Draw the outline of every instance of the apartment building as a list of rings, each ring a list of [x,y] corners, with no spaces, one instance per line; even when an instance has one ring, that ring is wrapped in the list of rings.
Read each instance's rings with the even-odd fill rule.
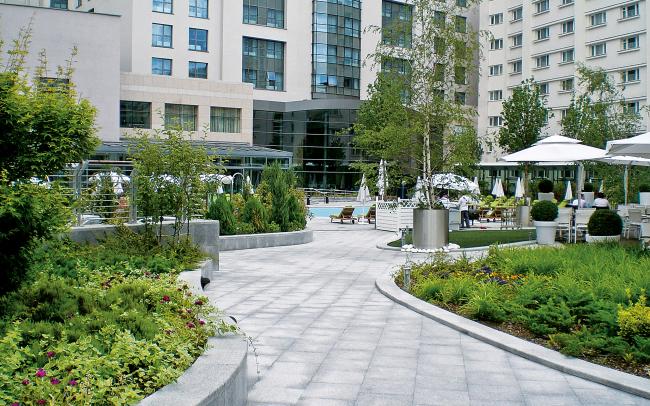
[[[481,61],[481,78],[479,82],[478,132],[487,146],[501,125],[502,101],[510,96],[513,88],[532,76],[540,87],[552,112],[543,131],[546,136],[561,132],[560,122],[578,85],[576,74],[577,63],[583,63],[589,67],[605,69],[622,92],[626,107],[637,112],[646,105],[650,84],[647,77],[648,51],[647,32],[648,24],[646,0],[623,1],[611,0],[489,0],[480,5],[480,28],[491,32],[492,36],[484,41],[485,60]],[[483,162],[495,162],[502,153],[496,148],[486,147],[484,151]],[[643,125],[640,131],[647,129],[648,117],[643,113]]]

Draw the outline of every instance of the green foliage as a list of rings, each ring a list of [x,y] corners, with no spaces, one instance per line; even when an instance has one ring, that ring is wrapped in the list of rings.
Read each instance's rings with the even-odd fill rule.
[[[270,221],[278,225],[282,232],[302,230],[306,225],[306,220],[307,210],[304,204],[304,195],[295,189],[295,178],[294,173],[290,170],[283,170],[278,162],[266,167],[262,173],[262,181],[258,187],[257,192],[268,211]]]
[[[0,173],[4,173],[7,181],[25,180],[35,176],[40,177],[58,172],[68,163],[81,161],[92,153],[99,142],[94,124],[96,109],[85,99],[80,99],[76,93],[71,79],[73,71],[71,64],[77,53],[74,48],[67,67],[58,67],[56,80],[52,83],[37,82],[32,84],[26,71],[25,62],[28,57],[31,34],[31,25],[18,33],[18,38],[13,41],[13,48],[6,52],[8,57],[0,74],[0,155]],[[35,72],[34,77],[47,76],[41,72],[47,72],[47,60],[43,51],[40,56],[41,63]],[[3,51],[0,47],[0,58]]]
[[[646,184],[643,184],[639,185],[638,189],[640,193],[646,193],[650,192],[650,185]]]
[[[262,233],[267,231],[268,227],[268,217],[266,209],[260,201],[254,196],[250,196],[246,202],[240,220],[253,226],[254,233]]]
[[[233,207],[230,201],[222,194],[215,196],[210,202],[206,216],[207,219],[215,220],[219,220],[220,235],[231,235],[236,234],[237,220],[234,214]]]
[[[537,201],[533,206],[531,210],[531,217],[536,221],[553,221],[557,218],[558,214],[558,209],[556,204],[552,202],[548,201]]]
[[[636,303],[632,303],[626,308],[619,303],[618,314],[619,335],[628,340],[637,337],[650,338],[650,307],[646,305],[646,299],[645,292],[643,290]],[[628,290],[628,296],[631,296],[630,292]]]
[[[0,285],[0,296],[14,290],[27,279],[27,270],[31,262],[32,249],[42,240],[53,238],[58,233],[64,231],[72,217],[65,198],[56,187],[49,189],[43,186],[23,183],[10,185],[0,181],[0,277],[3,281]]]
[[[533,78],[529,78],[513,89],[512,95],[502,103],[503,109],[502,115],[503,119],[503,126],[499,129],[497,141],[500,147],[507,153],[513,153],[528,148],[538,141],[542,129],[545,125],[550,109],[546,107],[546,99],[541,95],[539,86]]]
[[[588,182],[584,184],[583,189],[584,192],[594,192],[594,185],[592,183],[588,183]]]
[[[450,309],[475,319],[518,326],[516,330],[526,329],[525,337],[532,335],[568,355],[587,357],[592,361],[606,359],[620,364],[634,365],[636,370],[646,368],[650,362],[650,309],[646,303],[645,293],[650,286],[650,256],[641,251],[629,250],[616,246],[595,246],[587,244],[566,246],[562,248],[516,249],[490,249],[486,257],[473,260],[462,258],[455,260],[437,255],[429,261],[414,265],[411,274],[413,294],[421,299]],[[396,283],[401,283],[401,274],[397,273]]]
[[[553,192],[554,186],[553,182],[548,179],[543,179],[538,182],[538,191],[542,193],[549,193]]]
[[[597,236],[614,236],[622,234],[623,222],[620,216],[615,211],[607,209],[599,209],[592,214],[588,222],[588,231],[590,235]]]

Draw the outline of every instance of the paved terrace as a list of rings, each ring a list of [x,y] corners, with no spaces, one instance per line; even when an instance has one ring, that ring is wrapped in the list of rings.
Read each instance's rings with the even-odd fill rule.
[[[249,348],[249,405],[446,405],[650,405],[650,400],[637,397],[542,366],[481,342],[411,311],[391,301],[376,290],[374,283],[377,276],[393,269],[404,261],[404,253],[376,249],[375,244],[390,237],[389,233],[377,231],[367,225],[329,224],[328,220],[316,219],[309,223],[315,234],[315,242],[306,245],[227,252],[221,254],[221,273],[208,287],[207,294],[216,305],[238,319],[242,329],[255,339],[259,374],[255,356]]]

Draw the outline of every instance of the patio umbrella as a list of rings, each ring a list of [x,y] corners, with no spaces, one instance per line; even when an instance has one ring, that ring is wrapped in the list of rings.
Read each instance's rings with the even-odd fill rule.
[[[566,192],[564,198],[564,200],[571,202],[573,198],[572,188],[571,183],[570,181],[567,181],[567,185]]]
[[[502,197],[505,195],[503,188],[503,186],[500,178],[497,178],[493,187],[491,194],[495,195],[497,198]]]
[[[628,201],[629,183],[629,166],[650,166],[650,158],[644,158],[633,156],[608,156],[606,157],[598,160],[598,161],[617,165],[625,165],[624,176],[624,203],[626,206]]]
[[[383,200],[385,195],[385,191],[387,187],[387,178],[386,163],[383,159],[380,161],[379,168],[378,180],[377,182],[378,192],[382,199]]]
[[[97,173],[89,178],[89,182],[93,183],[103,179],[109,178],[113,186],[113,191],[116,195],[120,195],[124,193],[123,184],[125,182],[130,182],[130,178],[128,176],[115,172],[104,172],[100,173]]]
[[[649,132],[626,139],[610,141],[607,142],[606,150],[609,156],[623,155],[644,158],[650,158],[650,132]]]
[[[554,135],[539,141],[532,146],[523,150],[505,156],[500,159],[509,162],[556,162],[565,161],[570,162],[603,158],[606,154],[605,150],[584,145],[578,140],[558,135]]]
[[[251,193],[254,193],[254,189],[249,175],[247,175],[246,178],[246,183],[250,189]]]
[[[599,193],[604,193],[604,180],[601,180],[601,184],[599,189]]]
[[[370,194],[369,190],[367,186],[365,174],[364,174],[361,181],[360,188],[357,194],[356,201],[361,202],[363,208],[363,212],[365,212],[365,204],[368,199],[369,199],[370,195]]]
[[[442,173],[433,175],[431,181],[434,188],[442,189],[446,189],[460,191],[466,191],[475,194],[479,194],[478,186],[473,182],[468,179],[458,175],[451,173]]]
[[[523,189],[523,185],[520,177],[517,178],[515,193],[515,198],[521,198],[524,196]]]

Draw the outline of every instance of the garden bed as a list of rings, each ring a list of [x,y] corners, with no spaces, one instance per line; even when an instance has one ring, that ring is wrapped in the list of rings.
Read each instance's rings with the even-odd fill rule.
[[[455,231],[449,233],[449,243],[458,245],[462,248],[469,248],[487,246],[498,244],[504,244],[527,241],[535,240],[535,230],[531,229],[521,229],[519,230],[485,230]],[[387,244],[392,247],[401,247],[401,239],[398,239]],[[412,237],[410,233],[406,235],[405,244],[412,244]]]
[[[412,272],[412,293],[418,298],[503,331],[573,356],[648,378],[650,374],[650,310],[645,301],[645,295],[650,289],[650,254],[613,245],[579,245],[561,248],[542,248],[533,250],[491,249],[487,257],[473,261],[463,258],[454,262],[443,256],[437,256],[433,262],[414,266]],[[399,273],[396,278],[397,285],[403,284]]]
[[[215,322],[211,319],[214,309],[209,306],[206,298],[193,295],[187,285],[179,284],[178,272],[195,267],[203,255],[189,243],[162,248],[149,239],[123,230],[96,247],[66,241],[51,242],[36,250],[30,273],[32,279],[17,291],[2,298],[1,307],[3,317],[0,332],[0,402],[8,404],[47,404],[134,403],[177,379],[205,349],[208,338],[215,330]]]

